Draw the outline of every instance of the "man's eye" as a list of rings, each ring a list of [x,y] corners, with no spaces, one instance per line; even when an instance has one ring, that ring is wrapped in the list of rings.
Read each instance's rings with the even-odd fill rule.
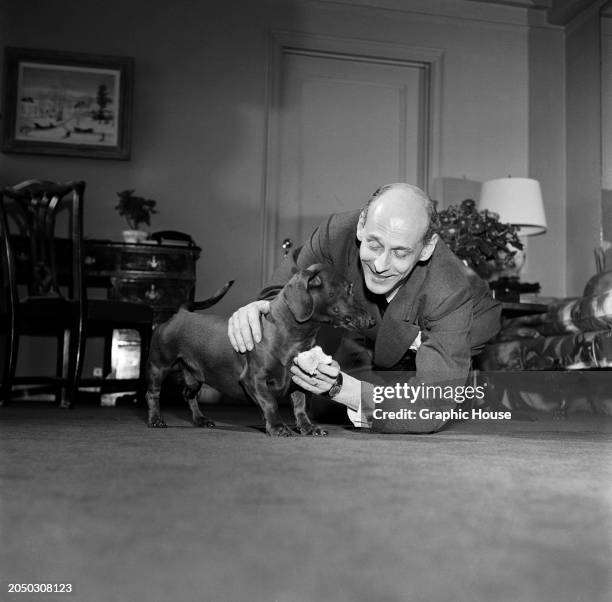
[[[369,242],[368,244],[368,248],[375,251],[380,249],[381,248],[379,244],[375,242]]]
[[[396,257],[400,259],[404,259],[408,257],[409,255],[410,254],[406,251],[395,251],[394,253]]]

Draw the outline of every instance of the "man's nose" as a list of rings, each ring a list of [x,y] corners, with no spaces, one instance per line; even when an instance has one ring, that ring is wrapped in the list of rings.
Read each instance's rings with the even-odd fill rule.
[[[389,253],[386,251],[382,253],[375,259],[374,264],[375,270],[380,273],[384,272],[388,268]]]

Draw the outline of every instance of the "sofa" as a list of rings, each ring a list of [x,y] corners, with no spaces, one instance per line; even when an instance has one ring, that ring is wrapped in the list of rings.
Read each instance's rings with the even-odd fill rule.
[[[612,318],[612,269],[595,275],[587,284],[581,297],[554,300],[548,304],[546,312],[503,320],[502,329],[498,336],[486,346],[479,359],[478,367],[487,377],[505,406],[514,409],[532,408],[552,411],[561,415],[574,411],[583,410],[599,413],[612,414]]]

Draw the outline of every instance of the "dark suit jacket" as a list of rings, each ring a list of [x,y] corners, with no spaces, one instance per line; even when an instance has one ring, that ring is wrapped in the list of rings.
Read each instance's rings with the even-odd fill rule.
[[[499,332],[501,308],[499,303],[491,298],[488,285],[472,272],[439,240],[430,259],[416,265],[406,281],[400,288],[377,325],[364,333],[374,346],[374,366],[383,369],[393,369],[407,353],[411,344],[421,330],[422,343],[415,356],[417,382],[464,381],[468,375],[472,356],[480,351],[486,342]],[[373,315],[380,318],[380,312],[373,296],[366,288],[359,257],[359,241],[355,238],[359,211],[330,216],[315,230],[305,244],[284,260],[260,294],[259,299],[273,299],[289,279],[296,267],[302,269],[319,262],[329,262],[352,283],[357,300]]]

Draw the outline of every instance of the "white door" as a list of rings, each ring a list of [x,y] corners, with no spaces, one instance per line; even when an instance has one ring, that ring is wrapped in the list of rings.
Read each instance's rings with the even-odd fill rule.
[[[427,75],[423,64],[332,54],[286,51],[283,55],[279,98],[270,151],[275,168],[271,170],[266,219],[267,256],[265,260],[264,280],[283,256],[282,243],[288,239],[293,246],[300,245],[316,225],[327,215],[359,208],[379,186],[392,182],[403,181],[427,187],[428,124],[427,119]]]

